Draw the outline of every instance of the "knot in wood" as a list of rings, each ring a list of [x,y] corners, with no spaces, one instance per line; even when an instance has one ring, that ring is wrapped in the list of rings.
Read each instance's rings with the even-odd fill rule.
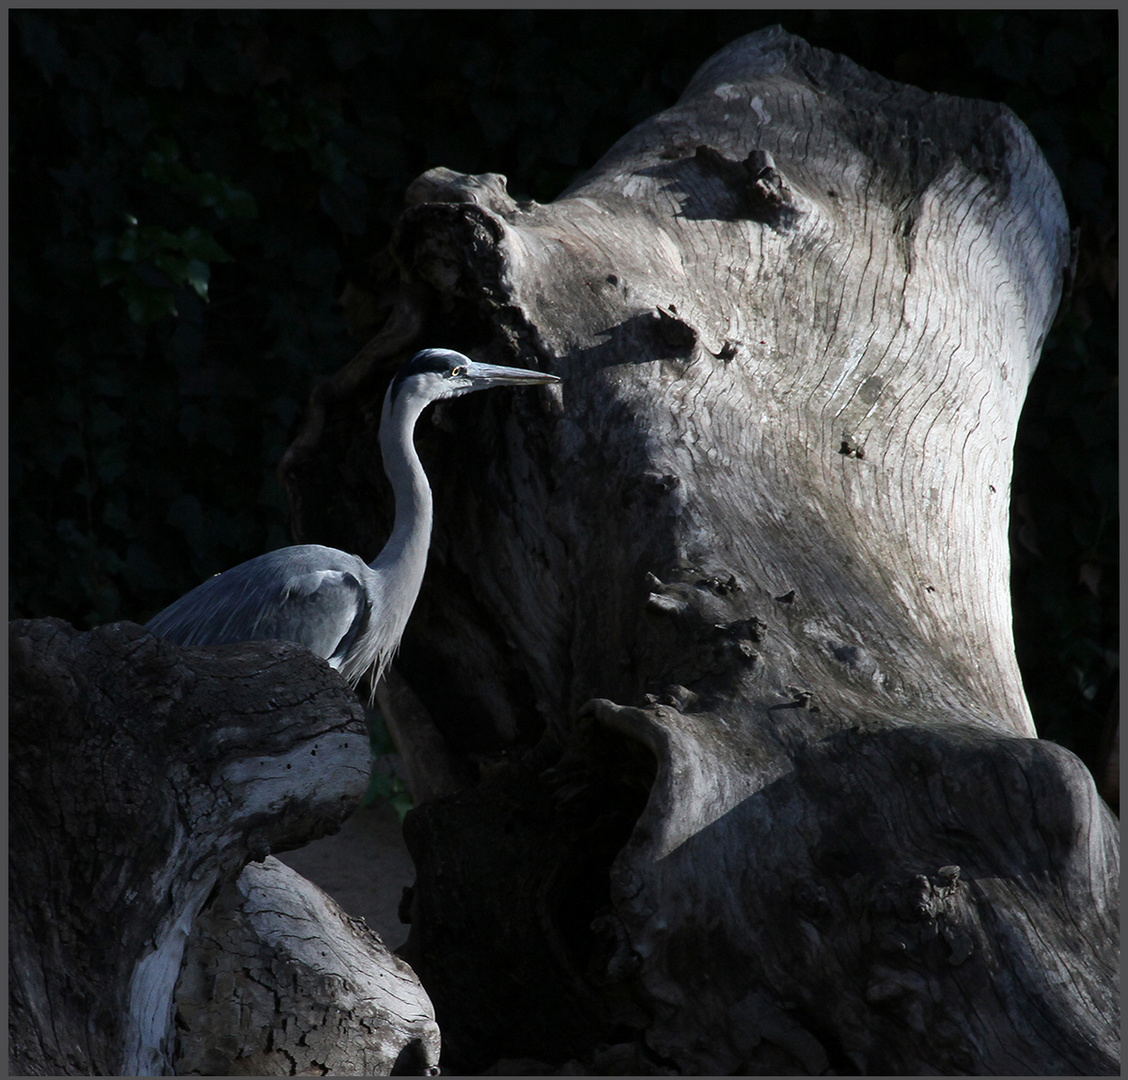
[[[713,354],[715,358],[720,360],[726,364],[736,356],[739,348],[743,343],[726,339],[723,343],[719,352]]]
[[[814,881],[808,880],[802,880],[795,885],[792,892],[793,899],[796,906],[801,913],[812,918],[821,919],[831,912],[831,906],[826,890]]]
[[[746,640],[739,640],[730,643],[729,651],[735,655],[739,661],[745,664],[754,664],[759,660],[760,655],[752,646],[751,642]]]
[[[698,340],[698,333],[678,316],[676,306],[671,304],[668,309],[658,306],[656,310],[657,323],[656,328],[656,336],[661,345],[668,349],[676,356],[683,357],[691,353]]]
[[[699,580],[697,586],[708,590],[719,596],[726,596],[733,593],[743,591],[743,587],[734,574],[730,574],[725,578],[715,575]]]
[[[791,202],[791,194],[780,172],[776,169],[774,159],[768,151],[754,149],[744,161],[745,170],[752,183],[749,192],[749,199],[771,210],[778,210]]]
[[[688,605],[686,601],[676,596],[663,593],[653,592],[647,596],[646,607],[650,610],[669,615],[680,615],[686,613],[688,609]]]
[[[793,194],[770,152],[761,149],[753,150],[743,161],[733,161],[710,146],[697,146],[694,159],[703,170],[720,179],[733,195],[736,210],[732,217],[742,217],[768,225],[778,230],[793,227],[798,217]]]
[[[959,884],[961,871],[961,867],[957,865],[947,865],[938,869],[936,876],[939,880],[940,888],[954,889]]]
[[[647,694],[646,698],[651,704],[660,705],[676,709],[680,712],[684,713],[692,711],[699,704],[699,696],[685,686],[678,684],[667,685],[659,694]]]
[[[657,496],[666,495],[677,487],[680,483],[680,479],[676,475],[648,472],[643,474],[642,481],[647,490]]]
[[[925,875],[915,875],[908,888],[906,897],[908,913],[912,916],[925,921],[935,918],[936,910],[931,882]]]
[[[791,697],[790,701],[770,706],[767,711],[772,712],[781,710],[802,709],[815,713],[820,712],[819,706],[812,704],[814,696],[812,691],[790,685],[786,688]]]
[[[651,610],[669,615],[686,616],[692,614],[694,603],[691,588],[683,582],[664,582],[651,572],[647,572],[645,579],[646,586],[650,591],[647,598],[646,607]]]
[[[959,867],[947,866],[942,868],[933,876],[918,874],[899,885],[891,882],[886,882],[881,891],[881,899],[873,905],[876,910],[883,910],[893,914],[903,922],[935,922],[947,906],[949,900],[959,889]]]
[[[633,506],[641,501],[649,505],[653,505],[676,489],[680,484],[680,479],[676,475],[653,472],[645,472],[638,479],[637,483],[624,488],[622,496],[623,505],[627,507]]]
[[[728,635],[735,638],[743,638],[756,643],[761,643],[765,638],[769,625],[755,615],[746,619],[736,620],[719,627]]]

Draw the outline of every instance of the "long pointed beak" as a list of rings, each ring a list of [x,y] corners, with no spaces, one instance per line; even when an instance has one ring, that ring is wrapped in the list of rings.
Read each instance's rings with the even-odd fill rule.
[[[562,381],[558,376],[538,371],[472,362],[468,365],[466,375],[474,384],[474,389],[482,389],[498,385],[532,385],[558,383]]]

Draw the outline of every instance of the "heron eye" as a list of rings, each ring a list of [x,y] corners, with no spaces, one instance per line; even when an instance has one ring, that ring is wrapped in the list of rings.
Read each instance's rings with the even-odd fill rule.
[[[467,368],[461,365],[460,366],[456,366],[451,369],[450,376],[453,377],[465,376],[467,373]]]

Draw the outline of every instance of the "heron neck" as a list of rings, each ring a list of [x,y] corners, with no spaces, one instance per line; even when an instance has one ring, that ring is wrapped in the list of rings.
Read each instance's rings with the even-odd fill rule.
[[[385,403],[379,437],[385,471],[393,489],[395,510],[394,526],[390,538],[378,557],[371,565],[373,569],[396,574],[398,584],[410,594],[409,604],[414,602],[425,569],[432,528],[432,498],[430,486],[414,445],[413,434],[416,422],[427,402],[401,398],[393,405]]]

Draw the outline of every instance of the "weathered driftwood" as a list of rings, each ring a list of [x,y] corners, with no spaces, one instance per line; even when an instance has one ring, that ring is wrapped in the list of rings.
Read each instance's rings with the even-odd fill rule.
[[[250,863],[236,881],[228,883],[197,920],[176,993],[178,1034],[177,1075],[433,1075],[438,1072],[439,1036],[430,1001],[409,966],[391,954],[374,931],[345,913],[326,894],[279,861],[269,856],[263,863]]]
[[[451,746],[481,767],[480,783],[409,814],[406,833],[419,871],[407,956],[434,1000],[449,1062],[479,1068],[500,1057],[596,1063],[601,1043],[655,1072],[1113,1073],[1118,1069],[1116,826],[1076,757],[1036,740],[1012,646],[1007,530],[1012,450],[1019,410],[1057,302],[1069,247],[1058,185],[1029,133],[1006,107],[936,95],[887,81],[774,28],[736,41],[700,69],[677,105],[635,129],[553,204],[515,204],[501,177],[430,172],[414,184],[388,254],[388,322],[355,360],[322,388],[284,467],[300,534],[364,553],[378,547],[390,515],[374,437],[379,398],[394,367],[413,348],[439,344],[564,375],[562,387],[450,405],[416,436],[436,491],[436,528],[427,580],[398,664]]]
[[[247,861],[325,834],[356,807],[366,787],[370,753],[361,707],[345,683],[323,662],[297,646],[261,643],[210,649],[180,649],[127,622],[80,633],[58,619],[10,623],[9,1068],[15,1074],[157,1074],[170,1071],[174,1051],[173,994],[189,931],[213,889],[236,876]]]

